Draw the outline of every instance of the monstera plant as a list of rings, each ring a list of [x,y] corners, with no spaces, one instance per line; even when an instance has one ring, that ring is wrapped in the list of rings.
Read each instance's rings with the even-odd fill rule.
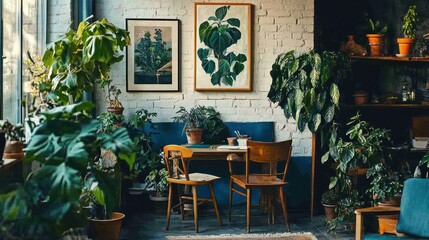
[[[339,105],[340,93],[338,85],[341,81],[348,78],[351,70],[350,61],[348,57],[343,53],[326,51],[321,54],[311,51],[295,57],[295,51],[288,51],[290,52],[279,55],[273,65],[270,73],[272,78],[272,84],[267,97],[274,103],[276,103],[284,109],[284,113],[287,118],[293,117],[296,121],[299,129],[302,132],[308,124],[309,131],[316,132],[320,126],[333,120],[335,112]]]
[[[241,39],[241,33],[239,29],[240,25],[240,20],[236,18],[231,18],[225,19],[230,6],[222,6],[215,11],[215,16],[211,16],[199,26],[199,40],[207,46],[198,49],[197,54],[202,63],[202,67],[206,73],[210,75],[212,85],[219,85],[223,84],[228,86],[232,86],[237,77],[244,69],[244,65],[243,63],[247,61],[246,55],[239,53],[235,53],[227,48],[229,48]]]

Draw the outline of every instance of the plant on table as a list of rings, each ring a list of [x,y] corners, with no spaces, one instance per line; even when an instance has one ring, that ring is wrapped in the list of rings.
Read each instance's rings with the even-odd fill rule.
[[[192,108],[188,111],[185,107],[181,106],[179,111],[175,112],[177,116],[173,117],[173,122],[183,122],[184,124],[183,132],[187,135],[188,139],[188,143],[201,143],[201,136],[199,136],[195,139],[190,139],[190,137],[197,133],[200,135],[203,134],[205,142],[209,143],[213,141],[213,139],[225,129],[225,126],[223,122],[219,117],[220,113],[210,106],[208,107],[199,105]]]
[[[300,131],[304,131],[307,125],[311,132],[315,132],[324,124],[332,122],[336,110],[339,106],[340,97],[339,84],[350,76],[351,67],[349,58],[345,53],[325,51],[321,54],[311,51],[295,57],[295,51],[291,51],[279,55],[273,65],[270,74],[272,78],[272,82],[268,97],[271,102],[278,104],[284,111],[286,118],[294,118]]]
[[[6,135],[6,144],[4,150],[4,156],[7,158],[22,158],[24,146],[24,142],[25,136],[24,128],[22,124],[13,124],[9,121],[7,120],[3,120],[5,121],[0,121],[0,131],[5,133]]]
[[[361,115],[358,112],[357,115],[353,116],[347,125],[349,126],[344,138],[338,135],[338,125],[334,124],[331,129],[329,141],[329,150],[322,156],[322,163],[326,163],[329,159],[333,159],[331,163],[335,168],[335,175],[330,178],[329,189],[335,189],[340,196],[340,200],[336,205],[338,217],[328,223],[328,230],[334,230],[345,220],[351,220],[354,216],[353,212],[357,207],[361,207],[373,199],[377,200],[393,196],[397,187],[397,182],[394,181],[393,176],[382,170],[389,168],[386,163],[386,157],[381,146],[390,142],[390,131],[385,129],[376,128],[372,126],[367,122],[360,119]],[[367,168],[366,176],[371,182],[369,188],[362,191],[353,180],[353,171],[360,168]]]

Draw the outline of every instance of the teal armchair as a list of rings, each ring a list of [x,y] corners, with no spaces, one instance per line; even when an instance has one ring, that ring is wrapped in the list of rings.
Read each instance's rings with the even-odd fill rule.
[[[363,239],[363,217],[368,214],[378,214],[376,215],[386,214],[399,213],[399,217],[396,229],[397,232],[405,235],[405,237],[398,238],[394,235],[373,235],[365,236],[365,239],[429,239],[429,179],[412,178],[405,181],[400,207],[373,207],[358,209],[355,211],[356,217],[356,239],[359,240]]]

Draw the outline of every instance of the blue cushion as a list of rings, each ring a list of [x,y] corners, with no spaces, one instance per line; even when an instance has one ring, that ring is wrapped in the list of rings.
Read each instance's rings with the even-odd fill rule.
[[[396,229],[399,232],[407,234],[407,235],[420,237],[429,238],[429,179],[412,178],[405,181],[404,185],[404,189],[402,195],[399,219]]]

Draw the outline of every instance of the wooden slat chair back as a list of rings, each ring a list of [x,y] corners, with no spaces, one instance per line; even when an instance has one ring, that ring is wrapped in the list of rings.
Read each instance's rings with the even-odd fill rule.
[[[292,140],[286,140],[288,141],[274,142],[269,142],[247,141],[247,153],[244,160],[235,154],[230,154],[227,158],[229,167],[230,177],[229,206],[229,221],[231,221],[232,205],[233,192],[247,198],[246,199],[247,209],[247,231],[250,232],[250,213],[252,189],[255,188],[259,188],[265,193],[273,193],[272,189],[278,189],[286,224],[287,229],[290,230],[287,214],[286,201],[284,194],[283,187],[287,184],[286,177],[290,159],[292,147]],[[250,162],[255,162],[268,165],[268,172],[255,174],[250,172]],[[233,170],[232,162],[236,162],[239,161],[245,161],[245,174],[235,174]],[[284,161],[284,167],[280,173],[277,170],[278,163]],[[270,222],[274,223],[274,212],[271,212],[271,218]],[[262,204],[269,204],[269,202],[265,202]],[[271,209],[271,206],[266,207]]]
[[[169,229],[170,216],[172,208],[180,207],[182,218],[183,221],[185,216],[183,205],[189,201],[193,201],[194,220],[195,230],[197,233],[199,228],[198,223],[198,205],[204,202],[212,202],[214,207],[219,226],[221,225],[221,221],[219,212],[213,188],[213,182],[218,180],[221,178],[209,174],[199,173],[189,173],[189,161],[192,157],[193,153],[191,149],[176,145],[168,145],[164,147],[164,150],[165,161],[169,177],[167,179],[169,185],[168,204],[167,211],[166,230]],[[197,187],[207,185],[208,185],[211,193],[211,198],[199,198],[197,195]],[[177,186],[179,202],[176,206],[172,206],[173,184]],[[192,197],[182,195],[183,185],[188,186],[192,188]]]

